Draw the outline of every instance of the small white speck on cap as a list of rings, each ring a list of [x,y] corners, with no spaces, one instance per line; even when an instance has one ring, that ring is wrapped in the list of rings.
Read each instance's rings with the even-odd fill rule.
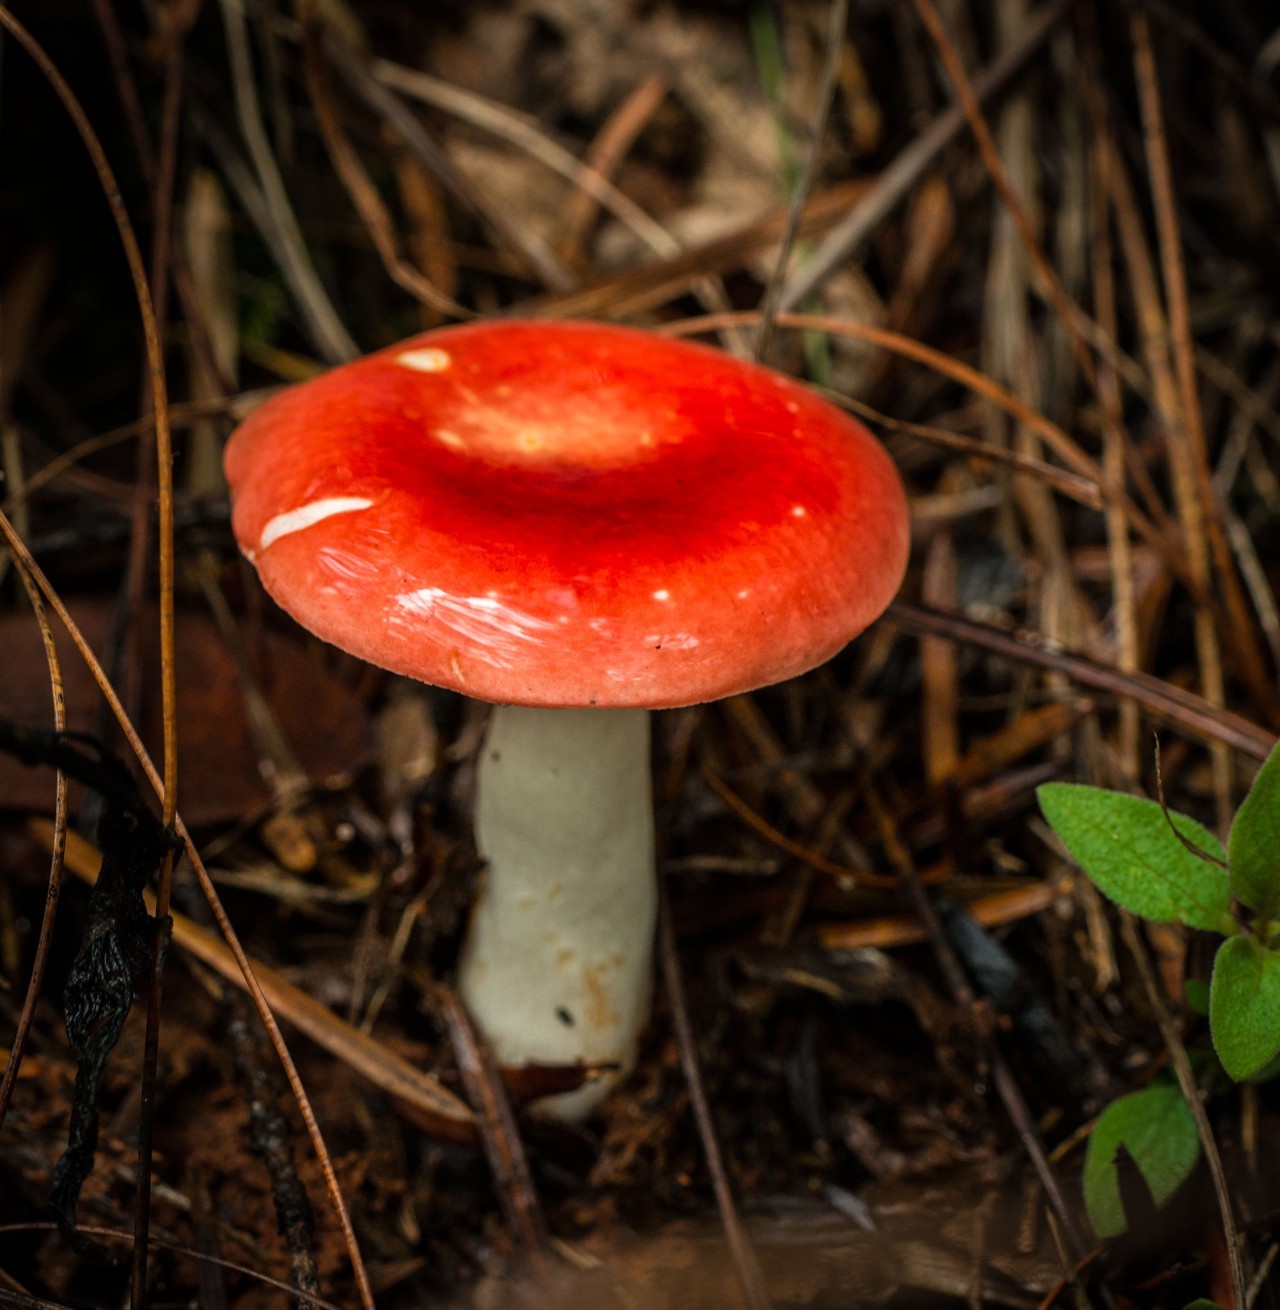
[[[434,434],[437,440],[442,444],[454,449],[462,448],[465,444],[463,438],[453,431],[448,430],[438,429]]]
[[[452,365],[452,358],[446,351],[435,347],[425,347],[402,352],[396,356],[396,362],[413,370],[426,373],[438,373],[446,371]]]
[[[742,589],[737,592],[737,599],[742,600],[746,599],[750,595],[749,589]]]
[[[792,516],[799,518],[807,517],[807,510],[805,506],[801,505],[794,505],[791,509]]]
[[[653,599],[664,602],[670,599],[670,591],[664,588],[665,589],[659,589],[653,592]]]
[[[264,550],[280,538],[310,527],[330,517],[371,507],[374,501],[363,497],[335,497],[319,500],[274,516],[264,527],[259,540],[259,551]]]

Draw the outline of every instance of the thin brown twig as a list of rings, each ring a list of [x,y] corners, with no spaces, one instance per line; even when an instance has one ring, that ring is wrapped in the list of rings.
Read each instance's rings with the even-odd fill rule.
[[[1034,477],[1073,500],[1092,509],[1101,510],[1107,505],[1102,488],[1091,478],[1065,470],[1034,457],[1016,453],[1004,447],[976,438],[966,437],[938,427],[895,419],[858,400],[824,388],[816,388],[834,404],[860,416],[887,431],[913,437],[978,460],[1005,465],[1014,470]]]
[[[159,561],[162,688],[165,713],[163,797],[165,825],[171,824],[176,801],[177,762],[174,665],[173,660],[173,527],[172,452],[163,353],[145,265],[121,191],[105,152],[80,102],[42,47],[4,4],[0,4],[0,24],[17,40],[52,87],[86,148],[111,212],[130,271],[143,328],[153,397],[158,473],[160,557]]]
[[[1098,393],[1098,375],[1091,348],[1091,340],[1106,334],[1095,324],[1095,333],[1086,333],[1081,326],[1086,315],[1070,297],[1036,237],[1030,219],[1020,201],[998,152],[977,96],[932,0],[911,0],[936,47],[975,138],[985,166],[1015,226],[1040,282],[1040,289],[1066,329],[1076,361],[1094,393]],[[1246,617],[1242,623],[1243,607],[1234,573],[1224,581],[1228,611],[1241,647],[1240,655],[1255,693],[1269,685],[1260,673],[1260,656]],[[1205,587],[1196,580],[1195,597],[1205,597]],[[1109,357],[1116,353],[1113,341],[1104,342]]]
[[[770,824],[759,815],[722,780],[708,770],[702,770],[702,777],[731,812],[765,840],[817,872],[830,877],[851,881],[863,886],[890,889],[897,887],[898,881],[895,876],[857,869],[837,863],[791,839]]]
[[[167,926],[173,863],[171,852],[166,852],[158,877],[156,919],[162,926],[152,939],[152,959],[146,998],[146,1019],[140,1078],[135,1207],[135,1234],[130,1296],[132,1310],[143,1310],[147,1297],[152,1171],[164,965],[168,942]],[[178,3],[163,11],[170,24],[166,45],[166,71],[157,172],[153,189],[153,228],[150,282],[158,340],[163,339],[167,315],[173,209],[179,130],[185,32]],[[149,527],[153,480],[151,472],[159,423],[145,428],[138,449],[139,467],[134,500],[125,589],[125,606],[132,615],[141,611],[150,553]],[[140,708],[142,658],[131,659],[131,708]],[[167,397],[158,397],[144,375],[140,405],[144,416],[159,403],[167,404]],[[165,705],[167,739],[176,744],[176,705]],[[167,488],[159,493],[169,501],[170,549],[172,553],[172,474]],[[172,824],[174,808],[166,805],[165,827]],[[172,605],[172,564],[168,581],[170,609]],[[140,628],[134,629],[135,644],[142,637]]]
[[[681,244],[636,203],[592,167],[591,161],[581,161],[549,134],[543,124],[524,113],[428,74],[384,59],[375,59],[369,67],[373,77],[393,90],[430,105],[519,148],[608,211],[659,256],[670,257],[680,254]]]
[[[1212,1181],[1221,1219],[1235,1306],[1243,1307],[1247,1304],[1245,1272],[1241,1253],[1240,1238],[1231,1201],[1231,1190],[1213,1132],[1185,1046],[1163,1000],[1153,968],[1138,933],[1133,915],[1121,909],[1121,924],[1127,945],[1138,969],[1142,983],[1163,1038],[1180,1087],[1193,1116]]]
[[[1276,743],[1275,735],[1245,718],[1215,706],[1198,695],[1142,672],[1127,672],[1079,653],[1047,647],[1040,635],[1022,630],[1008,630],[953,612],[935,609],[900,597],[890,604],[884,618],[903,631],[918,636],[940,635],[997,653],[1021,662],[1061,673],[1077,684],[1136,702],[1152,715],[1205,744],[1222,742],[1251,758],[1264,761]]]
[[[1204,502],[1179,395],[1181,387],[1169,354],[1170,336],[1152,258],[1147,243],[1141,209],[1110,124],[1107,104],[1094,74],[1082,78],[1082,89],[1092,121],[1096,145],[1104,159],[1103,179],[1109,187],[1110,202],[1125,260],[1151,386],[1151,406],[1168,436],[1168,462],[1180,523],[1179,531],[1186,540],[1187,585],[1197,605],[1196,630],[1197,649],[1208,654],[1201,659],[1204,684],[1212,699],[1216,663],[1220,664],[1218,628],[1230,633],[1225,649],[1258,704],[1275,716],[1275,687],[1232,568],[1223,578],[1223,597],[1207,596],[1209,567]],[[1142,460],[1130,465],[1136,478],[1146,474]],[[1097,66],[1096,52],[1086,66]]]
[[[117,21],[111,0],[90,0],[100,29],[128,130],[132,139],[135,154],[145,169],[153,157],[151,134],[129,66],[125,39]]]
[[[658,938],[663,980],[691,1105],[726,1238],[749,1310],[773,1310],[758,1260],[740,1220],[724,1165],[701,1074],[681,976],[675,935],[666,889],[660,889],[659,904]]]

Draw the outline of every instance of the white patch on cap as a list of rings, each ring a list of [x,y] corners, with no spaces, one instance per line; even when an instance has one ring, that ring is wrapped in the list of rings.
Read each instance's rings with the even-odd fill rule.
[[[403,352],[396,356],[396,362],[413,370],[426,373],[438,373],[446,371],[452,365],[452,358],[446,351],[433,347],[426,347]]]
[[[663,602],[670,600],[670,592],[666,588],[657,590],[652,593],[653,599]]]
[[[320,500],[277,515],[267,522],[260,536],[258,550],[263,551],[282,537],[310,527],[332,516],[369,508],[373,503],[371,499],[360,497],[334,497]]]
[[[434,620],[475,645],[469,656],[498,668],[504,668],[517,659],[523,644],[544,640],[547,633],[555,629],[555,624],[506,604],[495,596],[455,596],[440,588],[426,587],[397,596],[397,604],[411,613]]]
[[[807,517],[807,510],[805,506],[801,505],[794,505],[791,509],[792,516],[799,518]]]

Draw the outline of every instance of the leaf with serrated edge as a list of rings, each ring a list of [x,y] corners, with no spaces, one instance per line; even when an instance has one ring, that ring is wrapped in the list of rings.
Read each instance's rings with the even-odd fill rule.
[[[1230,938],[1219,948],[1214,964],[1210,993],[1210,1028],[1216,1052],[1226,1072],[1237,1081],[1249,1078],[1262,1069],[1280,1050],[1280,955],[1261,946],[1254,939],[1242,935]]]
[[[1194,1118],[1178,1086],[1161,1083],[1118,1098],[1100,1114],[1089,1140],[1084,1163],[1083,1187],[1088,1215],[1098,1237],[1106,1240],[1125,1231],[1126,1223],[1115,1157],[1123,1143],[1144,1177],[1157,1207],[1162,1206],[1191,1172],[1199,1158],[1200,1146]]]
[[[1141,917],[1158,922],[1181,922],[1190,926],[1228,934],[1233,930],[1227,874],[1223,870],[1187,849],[1170,828],[1170,819],[1193,846],[1218,859],[1226,859],[1220,843],[1208,830],[1191,818],[1170,811],[1168,820],[1158,804],[1141,797],[1076,784],[1048,783],[1036,790],[1043,813],[1073,858],[1108,897]]]
[[[1264,919],[1273,920],[1280,909],[1280,749],[1274,749],[1256,776],[1249,792],[1236,814],[1230,832],[1228,854],[1230,888],[1236,898]]]

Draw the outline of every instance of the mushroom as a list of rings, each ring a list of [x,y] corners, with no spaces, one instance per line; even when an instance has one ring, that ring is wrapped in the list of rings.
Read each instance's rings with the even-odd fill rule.
[[[656,897],[647,710],[709,701],[793,677],[825,661],[880,614],[900,583],[909,549],[905,496],[891,459],[864,427],[785,376],[707,348],[628,328],[583,323],[503,321],[433,330],[276,395],[239,426],[225,451],[235,534],[270,595],[299,622],[338,647],[391,670],[495,704],[478,764],[475,833],[485,867],[460,965],[460,994],[502,1064],[610,1063],[619,1071],[541,1107],[565,1119],[587,1115],[632,1062],[649,1006]]]

